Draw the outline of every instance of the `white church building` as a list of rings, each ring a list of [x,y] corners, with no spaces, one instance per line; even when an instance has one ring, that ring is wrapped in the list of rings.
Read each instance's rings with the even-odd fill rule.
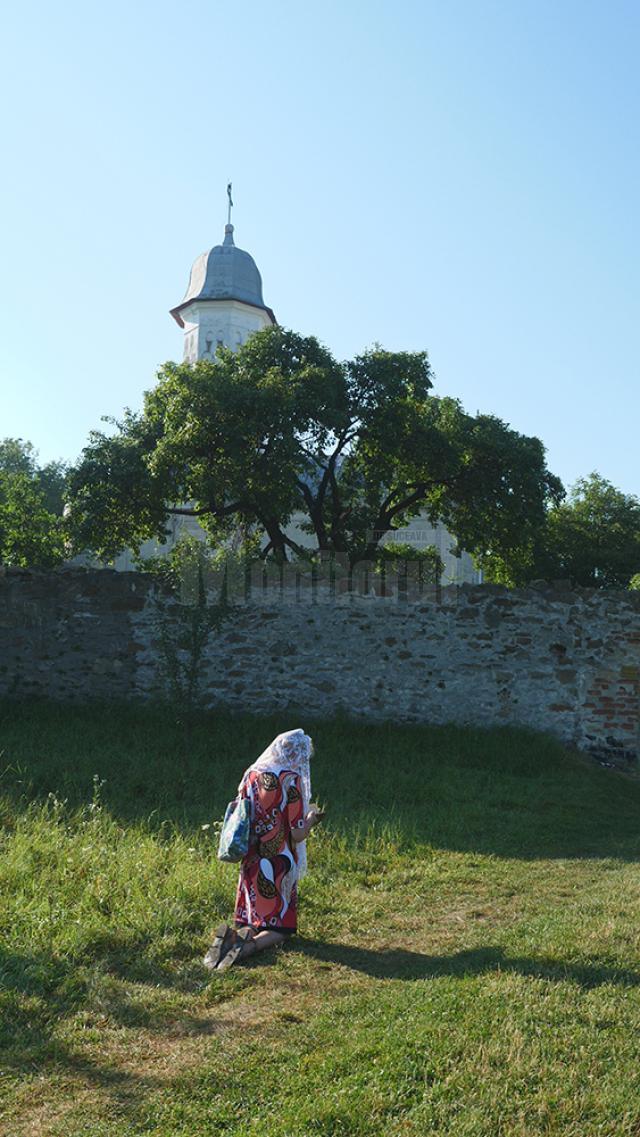
[[[190,364],[204,358],[213,358],[222,345],[236,352],[254,332],[277,324],[273,310],[264,303],[261,275],[251,255],[235,245],[234,230],[229,217],[222,243],[201,254],[193,264],[184,299],[169,312],[183,332],[183,359]],[[470,556],[463,552],[459,557],[452,554],[455,540],[442,524],[432,525],[425,516],[420,515],[406,528],[389,535],[388,540],[407,542],[418,548],[434,545],[444,564],[442,584],[470,582],[477,583],[481,578]],[[165,552],[185,533],[204,538],[205,534],[194,517],[181,515],[169,519],[169,535],[166,543],[147,541],[141,549],[142,558]],[[119,571],[136,567],[131,552],[127,550],[116,559],[115,566]],[[294,516],[291,528],[301,545],[311,539],[299,530]]]

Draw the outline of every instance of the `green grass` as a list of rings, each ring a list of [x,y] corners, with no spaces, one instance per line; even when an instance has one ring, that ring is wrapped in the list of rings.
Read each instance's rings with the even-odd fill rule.
[[[234,1135],[238,1137],[327,1137],[416,1134],[443,1137],[638,1137],[640,1133],[640,780],[599,766],[532,732],[358,725],[344,720],[317,723],[227,715],[201,715],[185,762],[180,733],[167,712],[153,708],[2,704],[0,716],[0,1133],[13,1137],[105,1137]],[[310,872],[301,890],[300,936],[283,949],[213,978],[200,965],[212,926],[232,909],[236,872],[213,858],[214,827],[244,768],[280,729],[305,725],[315,738],[314,795],[328,804],[327,826],[309,841]]]

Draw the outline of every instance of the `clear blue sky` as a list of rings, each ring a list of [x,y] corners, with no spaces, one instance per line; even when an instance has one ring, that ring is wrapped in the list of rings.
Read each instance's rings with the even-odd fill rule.
[[[3,151],[0,332],[3,384],[1,434],[28,438],[46,459],[75,459],[101,415],[138,407],[161,361],[182,356],[181,332],[167,313],[183,296],[193,258],[223,238],[227,180],[234,183],[236,243],[253,254],[263,275],[265,299],[283,325],[318,336],[341,358],[377,341],[390,349],[428,349],[436,375],[436,392],[456,395],[469,411],[486,410],[546,442],[550,467],[568,483],[595,468],[624,490],[639,495],[640,167],[640,4],[635,0],[327,0],[317,3],[113,0],[106,4],[35,0],[4,11],[0,74]]]

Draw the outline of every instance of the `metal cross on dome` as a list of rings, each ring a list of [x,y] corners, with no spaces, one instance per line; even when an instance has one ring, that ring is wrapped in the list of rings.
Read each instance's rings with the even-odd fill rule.
[[[232,184],[230,181],[227,185],[228,209],[228,224],[231,224],[231,210],[233,205],[232,194]]]

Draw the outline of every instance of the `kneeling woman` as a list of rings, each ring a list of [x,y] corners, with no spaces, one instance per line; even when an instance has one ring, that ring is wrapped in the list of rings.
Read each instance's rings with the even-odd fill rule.
[[[203,961],[209,969],[225,970],[239,959],[244,959],[265,948],[282,942],[297,930],[297,885],[306,873],[306,839],[311,829],[322,820],[323,814],[310,801],[310,760],[313,750],[311,738],[299,729],[280,734],[254,764],[246,770],[237,793],[251,802],[251,825],[249,850],[241,865],[235,908],[235,930],[223,923],[216,931],[214,941]]]

